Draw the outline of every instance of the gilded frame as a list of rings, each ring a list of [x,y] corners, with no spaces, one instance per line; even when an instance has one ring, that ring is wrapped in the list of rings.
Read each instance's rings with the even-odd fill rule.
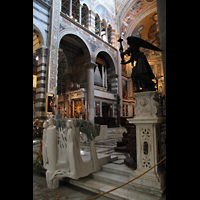
[[[46,114],[48,115],[52,115],[53,113],[52,106],[50,104],[53,97],[53,94],[46,93]]]

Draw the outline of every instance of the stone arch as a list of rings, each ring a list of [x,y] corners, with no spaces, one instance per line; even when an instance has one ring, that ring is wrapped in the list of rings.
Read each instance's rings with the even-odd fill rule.
[[[59,33],[58,44],[60,44],[60,42],[64,36],[69,35],[78,42],[83,50],[85,57],[86,63],[92,62],[91,61],[91,56],[92,52],[87,42],[82,36],[80,33],[75,31],[76,30],[70,29],[71,30],[67,29],[69,30],[64,30]]]
[[[86,27],[88,30],[89,27],[88,18],[89,8],[88,7],[84,2],[81,9],[81,25]]]
[[[80,0],[80,3],[81,5],[86,4],[86,6],[87,6],[90,11],[91,9],[91,1],[90,0],[84,1],[86,0]]]
[[[105,48],[101,48],[97,49],[94,53],[92,57],[94,59],[91,61],[95,63],[96,62],[96,58],[99,53],[102,53],[105,57],[106,58],[109,65],[113,74],[117,74],[118,73],[117,70],[117,62],[116,64],[115,60],[112,55],[105,51]]]
[[[101,21],[103,21],[103,19],[105,20],[106,24],[106,25],[111,24],[113,28],[115,23],[111,16],[109,12],[105,6],[101,4],[98,4],[95,8],[95,13],[99,15]],[[109,21],[108,23],[107,19],[105,19],[106,18],[102,16],[98,11],[98,7],[99,8],[103,9],[108,16]],[[107,18],[107,15],[106,17]]]
[[[66,56],[62,49],[59,49],[58,65],[58,67],[60,63],[61,65],[61,62],[64,68],[64,73],[65,75],[67,71],[69,66],[68,63],[67,57]]]
[[[39,39],[41,43],[40,42],[41,46],[42,46],[42,45],[46,47],[47,43],[46,45],[46,39],[45,35],[46,35],[45,31],[43,27],[40,23],[39,21],[34,18],[33,19],[33,32],[34,30],[39,33],[41,33],[39,35]]]
[[[146,11],[146,9],[138,16],[137,16],[136,20],[132,20],[132,21],[129,25],[126,32],[125,37],[126,38],[131,35],[132,32],[138,24],[139,22],[140,24],[140,21],[150,14],[157,10],[156,4],[154,5],[148,9]]]

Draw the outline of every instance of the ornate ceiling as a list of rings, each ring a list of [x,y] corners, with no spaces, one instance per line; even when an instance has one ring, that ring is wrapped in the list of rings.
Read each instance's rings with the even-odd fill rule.
[[[127,1],[116,0],[116,4],[117,10],[116,8],[117,15],[116,17],[118,21],[119,31],[120,35],[125,38],[131,35],[140,21],[148,15],[157,10],[156,7],[156,0],[137,0],[131,1],[127,0]],[[121,5],[120,3],[121,1]]]

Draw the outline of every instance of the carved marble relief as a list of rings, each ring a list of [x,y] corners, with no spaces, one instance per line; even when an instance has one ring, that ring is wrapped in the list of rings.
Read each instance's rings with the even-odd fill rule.
[[[145,92],[142,94],[140,94],[140,98],[138,98],[138,99],[134,105],[134,111],[136,116],[139,117],[144,116],[155,117],[157,112],[158,102],[156,101],[155,100],[157,96],[157,93],[155,92],[153,93]],[[138,95],[136,94],[134,94],[134,97]]]
[[[150,127],[143,127],[145,128],[141,128],[141,143],[143,148],[141,149],[143,150],[142,157],[142,167],[149,168],[151,168],[151,160],[150,156],[151,152],[151,141],[150,143],[151,137],[151,131]]]

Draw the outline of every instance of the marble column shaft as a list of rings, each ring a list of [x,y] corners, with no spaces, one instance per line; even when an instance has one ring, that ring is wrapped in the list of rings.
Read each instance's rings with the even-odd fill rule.
[[[92,63],[87,63],[85,64],[87,69],[87,107],[88,115],[87,120],[93,123],[94,123],[94,68],[96,65],[97,64],[90,62]]]

